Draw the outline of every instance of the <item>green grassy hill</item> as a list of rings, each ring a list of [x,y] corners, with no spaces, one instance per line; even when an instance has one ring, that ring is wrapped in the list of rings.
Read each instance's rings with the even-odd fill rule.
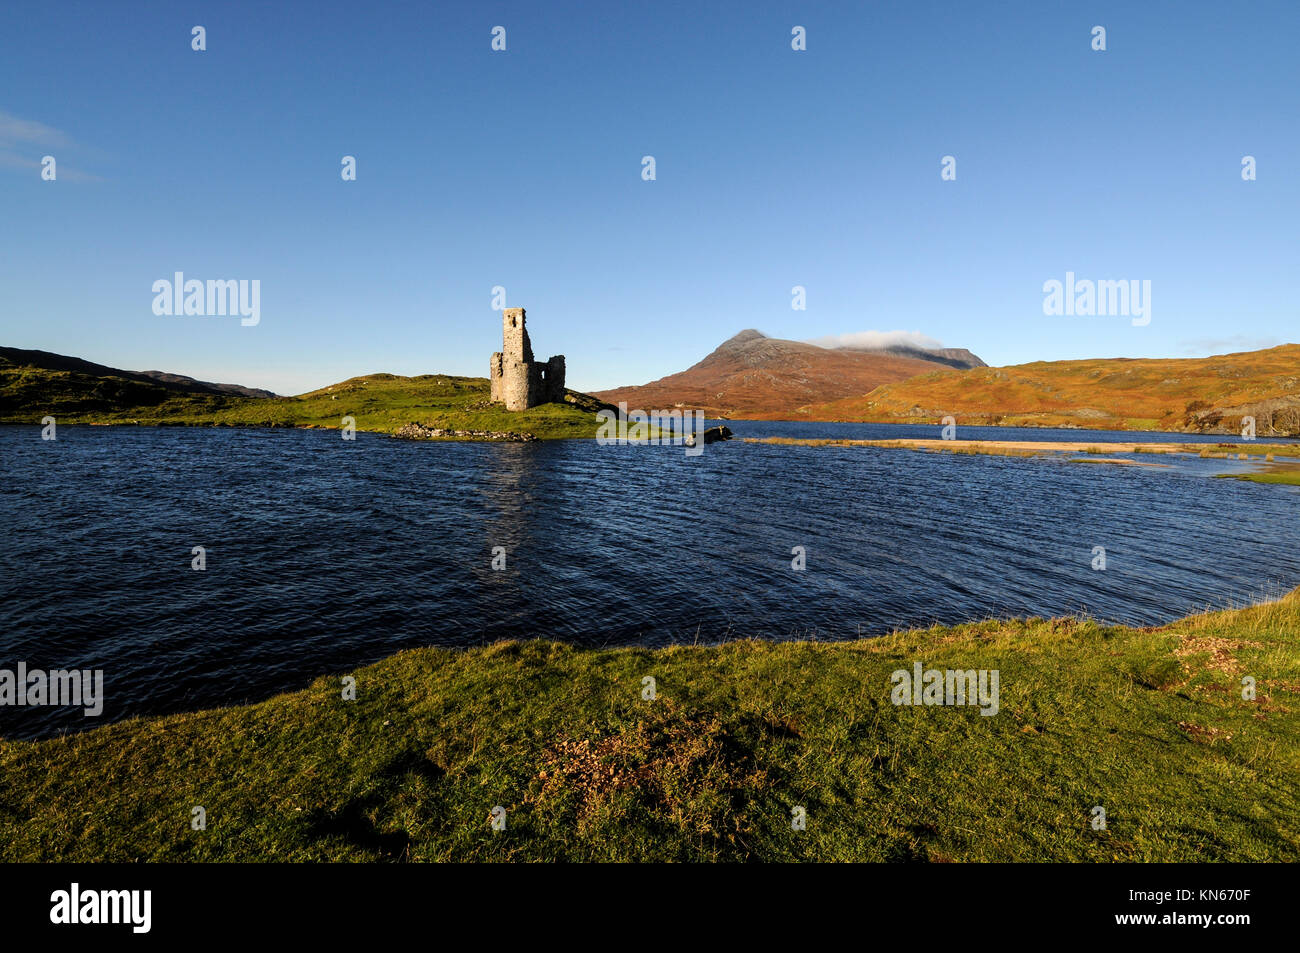
[[[0,742],[0,858],[7,861],[788,860],[941,861],[1300,861],[1300,598],[1299,590],[1271,605],[1199,615],[1156,629],[1109,627],[1078,619],[991,621],[837,644],[747,642],[667,649],[581,650],[548,641],[502,643],[488,648],[411,650],[356,671],[357,700],[343,701],[337,675],[258,704],[119,723],[39,742]],[[999,711],[990,717],[971,707],[910,707],[891,704],[891,672],[917,662],[928,668],[995,669],[1000,673]],[[507,830],[492,832],[488,816],[497,804],[507,809]],[[190,829],[194,806],[206,809],[207,830]],[[794,806],[806,808],[806,831],[791,829]],[[657,698],[642,698],[644,676],[656,679]],[[1244,676],[1255,678],[1255,700],[1242,699]],[[1106,809],[1106,829],[1092,827],[1095,806]]]
[[[515,413],[489,402],[488,379],[430,375],[404,377],[388,374],[366,375],[295,397],[255,397],[200,392],[123,377],[19,365],[0,359],[0,423],[36,424],[48,413],[61,424],[121,424],[216,426],[341,427],[343,416],[354,416],[358,430],[391,433],[411,421],[439,429],[529,432],[540,438],[595,437],[595,414],[604,404],[579,392],[568,391],[565,404],[553,403]]]

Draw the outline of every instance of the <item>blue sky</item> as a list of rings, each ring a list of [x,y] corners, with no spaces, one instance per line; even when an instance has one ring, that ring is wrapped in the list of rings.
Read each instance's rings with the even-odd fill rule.
[[[507,306],[525,306],[536,351],[567,354],[569,386],[587,390],[644,382],[684,368],[743,327],[794,340],[896,328],[974,350],[992,364],[1094,356],[1192,356],[1295,341],[1300,297],[1300,3],[1147,2],[610,4],[409,2],[280,4],[225,2],[4,3],[0,13],[0,344],[57,351],[128,369],[157,369],[297,393],[365,372],[486,374],[488,355],[501,344],[491,288],[505,286]],[[1151,324],[1139,328],[1123,317],[1044,316],[1042,283],[1070,271],[1082,278],[1152,281]],[[261,280],[261,323],[248,328],[232,317],[154,315],[152,284],[178,270],[193,278]],[[342,156],[357,157],[357,181],[341,181]],[[957,180],[940,180],[941,156],[957,158]],[[807,28],[807,51],[790,50],[792,26]],[[1091,50],[1092,26],[1107,27],[1107,51]],[[40,159],[55,155],[58,180],[41,180]],[[1256,156],[1258,180],[1241,180],[1242,156]],[[207,28],[207,51],[191,50],[193,25]],[[791,309],[792,286],[807,288],[807,311]],[[642,181],[641,156],[655,156],[657,180]],[[495,25],[506,27],[506,52],[490,50]]]

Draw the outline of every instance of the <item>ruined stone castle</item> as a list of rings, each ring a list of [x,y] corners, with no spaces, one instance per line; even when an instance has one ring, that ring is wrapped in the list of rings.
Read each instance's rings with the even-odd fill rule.
[[[563,355],[552,356],[547,362],[535,362],[525,324],[525,308],[505,308],[503,312],[504,351],[493,354],[490,361],[491,400],[503,402],[508,410],[521,411],[548,402],[563,402],[565,393],[565,359]]]

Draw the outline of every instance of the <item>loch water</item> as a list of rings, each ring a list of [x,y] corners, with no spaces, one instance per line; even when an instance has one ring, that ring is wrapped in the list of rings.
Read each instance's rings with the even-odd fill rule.
[[[1196,610],[1269,599],[1300,584],[1300,491],[1211,477],[1248,464],[1189,455],[1132,457],[1161,467],[1080,464],[1067,455],[1046,459],[726,442],[691,457],[681,447],[611,446],[573,440],[526,444],[405,441],[363,432],[344,442],[337,431],[209,428],[60,427],[57,441],[40,440],[40,427],[0,427],[0,668],[103,669],[106,701],[100,718],[56,707],[0,707],[0,736],[29,738],[80,730],[120,718],[260,699],[419,645],[469,646],[507,638],[553,638],[584,646],[663,645],[743,638],[837,640],[873,636],[903,627],[1010,616],[1084,614],[1108,621],[1155,625]],[[880,425],[726,421],[737,435],[870,438],[935,437],[938,429]],[[1136,438],[1131,433],[963,428],[963,438],[1109,442]],[[1218,441],[1226,438],[1141,434],[1141,440]],[[191,568],[196,546],[205,548],[206,569]],[[1106,570],[1093,569],[1097,546],[1105,548]],[[492,568],[496,548],[504,552],[505,570]],[[806,568],[793,569],[799,546]]]

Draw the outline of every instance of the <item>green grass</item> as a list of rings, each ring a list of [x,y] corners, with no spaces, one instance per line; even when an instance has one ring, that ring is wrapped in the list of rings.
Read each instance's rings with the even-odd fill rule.
[[[0,423],[37,423],[48,413],[61,424],[110,424],[340,428],[343,416],[353,416],[358,430],[392,433],[410,421],[441,429],[529,432],[542,439],[595,437],[597,424],[595,413],[606,405],[586,395],[569,390],[565,403],[549,403],[518,413],[489,402],[489,380],[441,375],[407,377],[381,373],[363,376],[296,397],[259,398],[181,393],[169,388],[112,377],[92,377],[78,373],[0,365]]]
[[[1233,474],[1216,474],[1217,478],[1241,480],[1254,483],[1291,486],[1300,486],[1300,470],[1294,469],[1282,469],[1269,471]]]
[[[40,742],[0,742],[0,856],[5,860],[580,860],[1155,861],[1300,860],[1300,596],[1300,589],[1275,604],[1195,616],[1159,629],[1108,627],[1077,619],[1002,621],[897,633],[880,639],[838,644],[738,642],[720,646],[588,651],[540,640],[464,650],[416,649],[357,670],[357,701],[342,701],[338,676],[258,704],[125,722]],[[927,667],[999,670],[1000,712],[987,718],[976,708],[894,706],[890,701],[890,673],[919,660]],[[508,809],[506,831],[491,832],[488,815],[496,804]],[[807,809],[807,830],[791,831],[790,812],[796,804]],[[194,805],[207,809],[207,830],[189,828]],[[1107,830],[1091,829],[1091,808],[1106,808]],[[1258,699],[1242,700],[1241,679],[1256,678]],[[642,677],[656,678],[658,698],[642,699]]]
[[[1300,443],[1279,444],[1259,443],[1253,442],[1249,443],[1220,443],[1212,445],[1216,451],[1232,454],[1239,454],[1246,450],[1251,456],[1270,455],[1288,457],[1300,457]]]

